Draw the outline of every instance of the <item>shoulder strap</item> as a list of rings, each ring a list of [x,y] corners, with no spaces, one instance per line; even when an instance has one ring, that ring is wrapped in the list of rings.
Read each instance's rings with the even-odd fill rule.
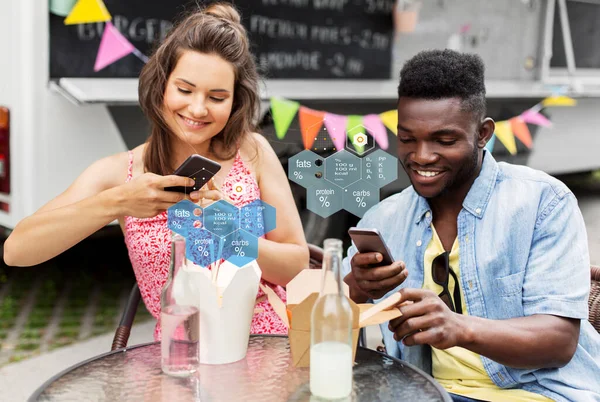
[[[133,163],[133,159],[134,155],[132,150],[129,150],[128,153],[128,171],[127,178],[126,182],[128,182],[132,179]]]

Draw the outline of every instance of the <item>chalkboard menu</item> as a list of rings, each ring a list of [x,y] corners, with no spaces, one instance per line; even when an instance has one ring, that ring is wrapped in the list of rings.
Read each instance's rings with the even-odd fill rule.
[[[390,78],[393,34],[392,11],[395,0],[248,0],[235,2],[243,17],[243,22],[249,33],[255,55],[262,72],[268,78],[385,79]],[[131,54],[97,72],[92,71],[105,23],[84,24],[65,26],[63,18],[50,13],[50,78],[71,77],[137,77],[143,65],[139,57]],[[203,2],[183,0],[103,0],[113,18],[112,23],[142,54],[149,55],[156,44],[185,13],[197,7],[196,3],[205,4],[212,1]]]

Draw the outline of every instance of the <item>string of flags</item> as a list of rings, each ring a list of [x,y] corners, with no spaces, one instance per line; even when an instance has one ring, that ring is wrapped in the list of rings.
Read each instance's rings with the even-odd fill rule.
[[[517,154],[517,139],[530,150],[533,146],[533,141],[527,123],[543,127],[552,128],[552,122],[542,114],[540,113],[541,109],[549,107],[568,107],[575,106],[577,102],[576,100],[567,96],[556,93],[544,99],[540,102],[532,107],[526,110],[519,115],[507,120],[496,122],[496,126],[494,134],[486,146],[487,151],[492,152],[497,138],[512,155]]]
[[[368,132],[381,149],[386,150],[389,146],[386,128],[397,136],[397,110],[390,110],[378,114],[360,115],[340,115],[308,108],[295,101],[281,98],[271,98],[271,109],[277,136],[281,141],[285,136],[297,113],[305,149],[310,149],[323,126],[337,150],[343,149],[347,137],[359,153],[364,149],[364,131]],[[50,0],[50,11],[54,14],[65,17],[64,24],[71,25],[89,23],[106,22],[94,65],[94,71],[97,72],[132,53],[146,64],[149,59],[126,39],[112,23],[112,17],[102,0]],[[543,100],[531,108],[508,120],[496,122],[496,131],[486,147],[491,153],[497,138],[512,155],[517,153],[517,139],[529,149],[534,145],[527,123],[545,127],[552,127],[552,123],[539,111],[544,107],[576,106],[576,100],[558,93]]]
[[[296,101],[275,97],[270,99],[272,115],[277,139],[284,139],[290,126],[297,113],[305,149],[310,149],[324,125],[327,132],[336,149],[340,150],[344,148],[346,137],[350,139],[357,151],[361,152],[365,145],[360,143],[361,139],[357,136],[366,130],[383,150],[388,148],[388,140],[386,127],[396,134],[397,130],[397,110],[392,110],[378,114],[360,115],[350,115],[346,116],[331,113],[324,111],[314,110],[300,104]]]
[[[50,0],[50,11],[54,14],[66,17],[64,21],[64,25],[71,25],[88,23],[105,22],[105,26],[94,65],[94,71],[97,72],[120,59],[132,53],[146,64],[149,59],[126,39],[111,22],[112,17],[102,0]]]
[[[324,129],[338,151],[344,148],[347,137],[359,153],[365,145],[357,144],[355,140],[356,135],[366,130],[373,138],[380,148],[386,150],[389,146],[386,128],[397,136],[397,110],[390,110],[377,114],[345,116],[308,108],[295,101],[282,98],[270,98],[271,113],[273,118],[276,136],[280,140],[284,139],[290,126],[297,114],[303,142],[305,149],[311,149],[324,124]],[[530,149],[534,146],[527,123],[544,127],[552,127],[551,121],[539,112],[542,108],[553,107],[575,106],[577,100],[557,93],[544,99],[537,104],[518,115],[507,120],[497,121],[495,132],[485,148],[492,152],[497,138],[512,155],[517,153],[517,140]]]

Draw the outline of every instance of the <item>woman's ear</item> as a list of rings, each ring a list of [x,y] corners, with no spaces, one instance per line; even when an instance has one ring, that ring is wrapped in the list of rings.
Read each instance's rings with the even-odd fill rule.
[[[478,133],[477,144],[478,148],[483,149],[491,138],[494,133],[495,129],[495,122],[489,117],[484,119],[480,125]]]

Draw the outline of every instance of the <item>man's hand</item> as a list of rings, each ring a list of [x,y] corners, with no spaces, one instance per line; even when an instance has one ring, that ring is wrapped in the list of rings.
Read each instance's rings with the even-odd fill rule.
[[[452,312],[442,300],[431,290],[405,288],[400,290],[402,302],[412,301],[414,303],[399,306],[402,316],[390,321],[389,329],[394,332],[394,337],[397,341],[402,340],[404,344],[408,346],[428,344],[438,349],[445,349],[456,346],[461,346],[469,332],[462,315]]]
[[[351,266],[353,278],[358,290],[374,299],[378,299],[404,282],[408,275],[405,265],[402,261],[397,261],[390,265],[386,266],[375,266],[381,262],[383,257],[380,253],[372,252],[370,253],[356,253],[351,260]]]

